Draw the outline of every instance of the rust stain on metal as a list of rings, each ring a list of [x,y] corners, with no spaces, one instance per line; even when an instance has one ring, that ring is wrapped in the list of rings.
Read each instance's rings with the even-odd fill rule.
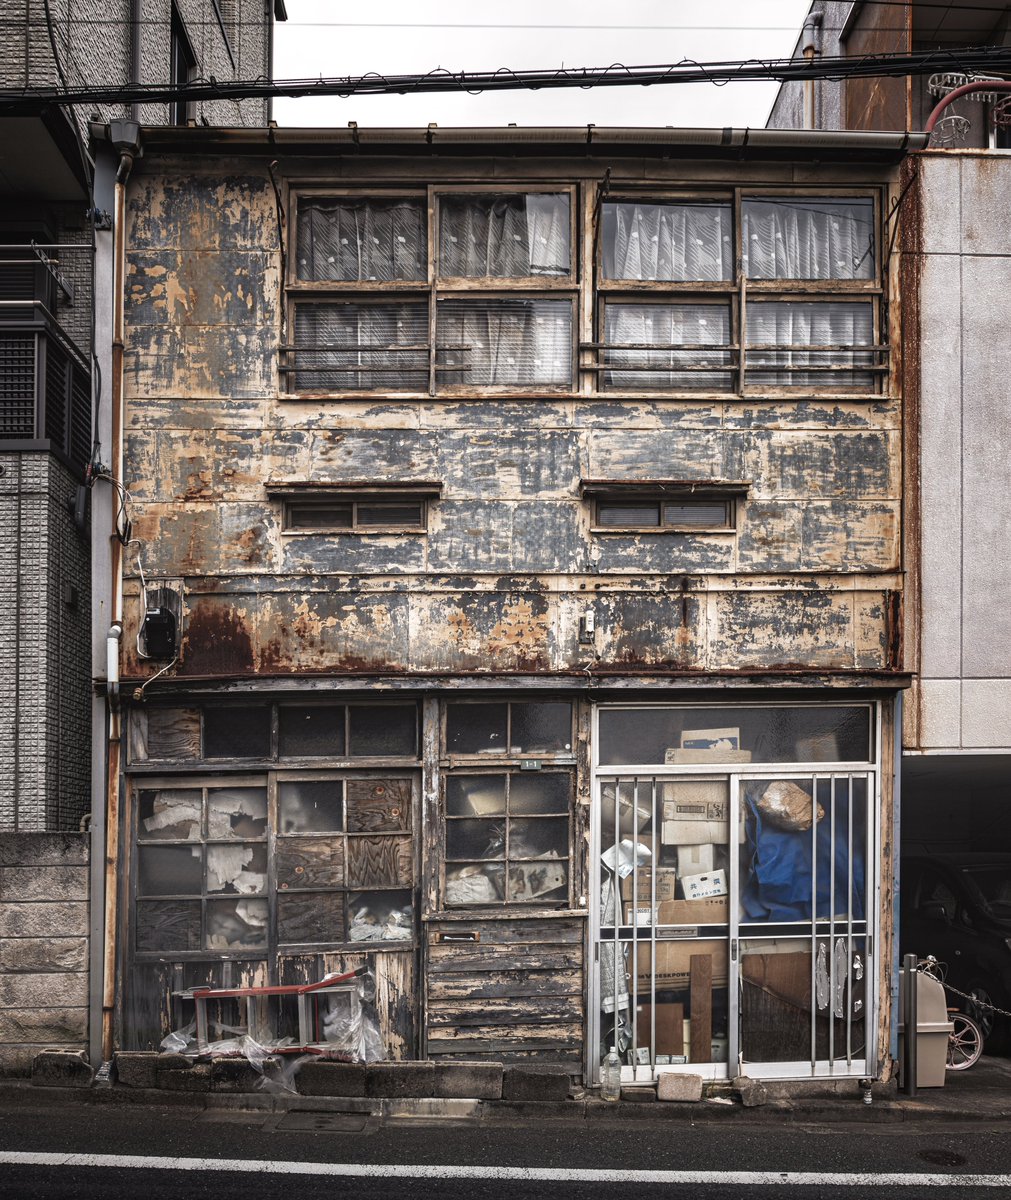
[[[245,623],[244,611],[216,603],[212,605],[197,603],[187,616],[180,673],[194,674],[246,675],[254,670],[254,661],[252,636]]]

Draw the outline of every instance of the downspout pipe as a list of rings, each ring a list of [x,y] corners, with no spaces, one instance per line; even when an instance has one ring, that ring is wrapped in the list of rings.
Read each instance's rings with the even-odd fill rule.
[[[801,48],[803,56],[808,63],[813,63],[815,57],[821,53],[821,38],[822,12],[809,12],[804,22],[801,33]],[[815,89],[816,83],[814,79],[805,79],[803,86],[803,128],[809,130],[815,129]]]
[[[983,92],[1004,93],[1011,93],[1011,81],[992,81],[978,81],[964,85],[955,89],[939,101],[931,113],[923,131],[929,136],[934,130],[944,110],[957,99],[970,94]]]

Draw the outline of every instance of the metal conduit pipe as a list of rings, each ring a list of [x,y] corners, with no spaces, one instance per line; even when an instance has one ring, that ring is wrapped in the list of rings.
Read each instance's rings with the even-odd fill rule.
[[[944,110],[954,101],[966,95],[981,92],[1003,92],[1011,94],[1011,81],[994,81],[979,81],[967,84],[957,88],[940,100],[931,113],[925,125],[924,132],[929,136],[933,131]]]

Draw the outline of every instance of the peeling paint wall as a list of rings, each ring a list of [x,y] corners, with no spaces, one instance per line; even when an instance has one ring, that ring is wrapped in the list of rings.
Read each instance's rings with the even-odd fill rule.
[[[127,299],[127,479],[147,576],[186,580],[185,639],[177,674],[186,677],[345,673],[581,672],[603,668],[661,667],[689,672],[771,668],[877,670],[895,667],[888,597],[900,590],[900,406],[893,396],[823,402],[809,397],[659,401],[610,396],[531,400],[332,400],[279,398],[278,367],[282,296],[277,211],[265,164],[231,163],[181,171],[148,155],[131,182]],[[591,534],[589,503],[579,495],[579,480],[593,478],[750,479],[736,534]],[[426,534],[289,536],[281,531],[281,504],[264,493],[267,479],[321,482],[439,480],[443,486]],[[792,169],[751,167],[722,174],[793,183]],[[127,622],[137,621],[136,561],[129,559]],[[881,181],[835,167],[825,186]],[[590,608],[597,618],[594,642],[579,642],[579,619]],[[522,181],[524,163],[495,163],[494,174]],[[143,675],[150,669],[128,658],[126,674]],[[352,165],[332,164],[346,186]],[[570,180],[573,168],[558,162],[557,179]]]

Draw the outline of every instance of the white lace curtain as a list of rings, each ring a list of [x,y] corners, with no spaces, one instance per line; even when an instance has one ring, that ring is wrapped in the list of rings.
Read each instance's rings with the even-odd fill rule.
[[[730,310],[726,305],[676,304],[632,304],[610,303],[606,306],[605,339],[608,345],[662,346],[668,349],[608,349],[606,359],[607,365],[657,369],[615,370],[606,373],[605,386],[626,389],[728,389],[733,377],[727,368],[731,363],[729,351],[676,349],[680,345],[727,345],[730,341]],[[713,369],[685,370],[688,365]]]
[[[443,278],[520,278],[533,276],[562,277],[570,273],[570,228],[569,197],[563,194],[528,193],[508,195],[443,195],[440,199],[439,275]]]
[[[873,202],[869,199],[815,199],[776,198],[742,201],[742,248],[746,275],[753,279],[841,280],[872,278],[874,270],[874,245]]]
[[[605,202],[602,214],[602,265],[604,278],[643,281],[721,281],[733,278],[733,246],[731,208],[725,204]]]

